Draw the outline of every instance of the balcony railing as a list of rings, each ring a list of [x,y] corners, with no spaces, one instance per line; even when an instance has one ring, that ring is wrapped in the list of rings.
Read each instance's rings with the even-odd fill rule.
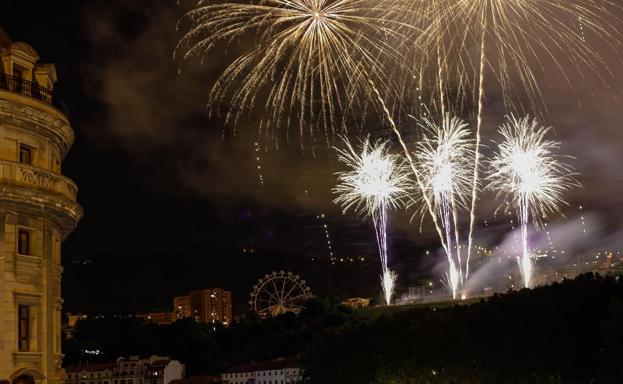
[[[77,193],[77,187],[71,180],[61,175],[56,174],[40,168],[24,164],[8,161],[0,161],[0,184],[22,186],[31,188],[49,193],[60,195],[73,201],[76,201]]]
[[[0,89],[14,92],[37,99],[47,104],[54,105],[54,101],[52,91],[45,87],[41,86],[36,82],[27,81],[20,78],[0,73]]]

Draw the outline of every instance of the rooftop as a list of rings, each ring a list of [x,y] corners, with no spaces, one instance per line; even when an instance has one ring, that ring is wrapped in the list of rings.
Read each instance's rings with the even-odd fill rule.
[[[116,365],[113,363],[100,363],[98,364],[92,364],[72,366],[66,368],[66,372],[70,373],[91,372],[99,371],[112,370]]]
[[[255,372],[262,371],[278,370],[286,368],[291,368],[298,367],[299,363],[298,358],[292,357],[290,358],[280,358],[273,360],[262,362],[256,362],[244,365],[241,365],[230,369],[224,372],[225,374],[232,373]]]
[[[173,380],[168,384],[214,384],[221,383],[221,376],[194,376],[196,377],[191,377],[184,379],[179,379]]]

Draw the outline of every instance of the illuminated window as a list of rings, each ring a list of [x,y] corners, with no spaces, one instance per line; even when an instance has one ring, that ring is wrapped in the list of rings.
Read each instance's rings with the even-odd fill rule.
[[[30,232],[27,230],[23,229],[19,229],[18,232],[18,254],[25,255],[30,255]]]
[[[18,349],[23,352],[30,351],[30,307],[27,305],[18,305]]]

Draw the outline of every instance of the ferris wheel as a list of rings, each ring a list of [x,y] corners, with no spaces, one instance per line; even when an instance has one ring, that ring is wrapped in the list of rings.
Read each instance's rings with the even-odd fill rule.
[[[249,303],[251,310],[257,312],[261,317],[274,316],[288,312],[299,313],[303,307],[303,302],[307,299],[311,297],[311,290],[299,276],[291,272],[282,271],[277,272],[273,271],[271,274],[267,274],[258,280],[257,284],[253,286],[253,290],[250,295]]]

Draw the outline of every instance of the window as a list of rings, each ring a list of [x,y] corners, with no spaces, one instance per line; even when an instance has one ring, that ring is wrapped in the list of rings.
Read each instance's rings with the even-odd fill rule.
[[[30,351],[30,307],[27,305],[18,305],[18,349],[23,352]]]
[[[23,144],[20,144],[19,149],[19,162],[25,164],[32,164],[32,148],[29,147]]]
[[[22,91],[22,86],[23,74],[21,70],[15,69],[13,71],[13,75],[15,79],[15,91],[21,93]]]
[[[23,229],[19,229],[18,232],[18,254],[25,255],[30,255],[30,232],[27,230]]]

